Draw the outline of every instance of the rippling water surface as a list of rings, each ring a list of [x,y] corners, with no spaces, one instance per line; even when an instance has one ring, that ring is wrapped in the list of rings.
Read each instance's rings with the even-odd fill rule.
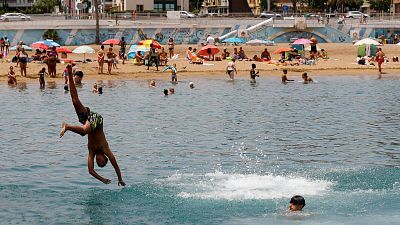
[[[147,81],[105,82],[104,93],[101,97],[90,92],[91,81],[78,90],[82,102],[104,116],[106,135],[120,165],[127,187],[121,188],[116,185],[116,176],[111,165],[96,171],[114,181],[109,185],[101,184],[88,174],[86,162],[87,158],[86,138],[69,132],[60,140],[58,136],[61,122],[78,123],[68,94],[64,93],[61,86],[54,89],[39,90],[37,84],[29,84],[25,90],[17,90],[4,85],[0,86],[1,111],[0,124],[1,163],[0,168],[0,224],[389,224],[398,224],[400,203],[400,155],[399,151],[400,81],[395,76],[378,81],[371,77],[344,76],[317,78],[318,83],[306,85],[297,82],[286,85],[280,85],[278,77],[260,78],[255,86],[244,80],[238,80],[233,83],[220,79],[194,79],[196,89],[188,89],[188,82],[183,81],[175,86],[176,94],[167,98],[161,95],[163,89],[170,85],[162,80],[157,90],[148,88]],[[287,212],[290,197],[296,194],[304,195],[307,205],[302,213]]]

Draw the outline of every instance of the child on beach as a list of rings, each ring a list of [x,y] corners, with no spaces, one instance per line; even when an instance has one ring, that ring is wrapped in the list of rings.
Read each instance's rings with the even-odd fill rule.
[[[253,63],[252,65],[252,69],[250,71],[250,81],[255,83],[256,82],[255,78],[256,80],[256,77],[259,77],[259,71],[256,72],[255,70],[256,68],[256,64]]]
[[[39,79],[40,87],[41,89],[45,88],[45,75],[49,73],[46,72],[46,68],[44,67],[39,71],[38,76],[39,74]]]
[[[171,71],[171,83],[176,84],[178,82],[177,77],[177,71],[176,64],[173,64],[173,66],[170,65],[164,68],[163,71],[164,72],[170,69]]]
[[[290,203],[289,209],[292,211],[301,211],[304,207],[306,204],[305,205],[305,200],[302,196],[298,195],[296,195],[291,198]]]
[[[285,84],[290,81],[295,81],[293,80],[289,80],[287,77],[287,69],[284,69],[283,72],[282,79],[282,83]]]
[[[235,80],[234,79],[234,75],[236,73],[237,75],[237,71],[235,65],[235,60],[233,57],[232,61],[228,62],[227,68],[226,70],[226,74],[228,74],[231,81]]]
[[[97,83],[94,83],[92,89],[93,94],[94,93],[98,93],[98,90]]]
[[[303,83],[305,84],[309,84],[307,83],[313,82],[313,79],[310,77],[308,75],[305,71],[302,75]]]
[[[17,85],[17,81],[15,72],[13,70],[13,66],[10,66],[8,74],[8,84],[13,85]]]

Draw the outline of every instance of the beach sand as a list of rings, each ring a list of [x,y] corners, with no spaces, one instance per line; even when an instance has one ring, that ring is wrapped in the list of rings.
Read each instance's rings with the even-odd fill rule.
[[[318,47],[327,50],[330,60],[319,60],[316,65],[286,66],[279,66],[263,62],[243,61],[237,61],[236,64],[238,71],[237,77],[241,77],[245,78],[249,77],[249,72],[252,63],[256,63],[261,77],[268,76],[277,76],[282,74],[282,69],[285,68],[289,70],[288,77],[300,77],[302,72],[307,72],[311,77],[326,76],[351,75],[363,76],[361,75],[378,75],[377,66],[370,66],[358,65],[356,62],[357,50],[357,46],[347,43],[321,43]],[[77,64],[83,71],[85,76],[83,80],[133,80],[170,79],[170,72],[157,72],[155,67],[150,67],[150,70],[146,70],[147,67],[133,65],[132,60],[123,65],[120,61],[117,69],[113,70],[112,75],[104,74],[97,74],[97,62],[81,63]],[[175,54],[179,54],[179,58],[173,61],[169,61],[168,64],[177,63],[179,80],[201,77],[228,78],[225,73],[227,61],[218,61],[206,62],[208,65],[200,65],[190,64],[185,58],[186,51],[189,45],[176,45],[175,50]],[[248,57],[252,58],[256,53],[259,57],[261,53],[266,47],[274,60],[279,59],[280,55],[272,53],[276,48],[289,46],[288,44],[281,43],[274,46],[253,46],[244,45],[238,46],[218,46],[221,51],[217,56],[221,53],[223,48],[226,47],[232,55],[234,47],[243,47]],[[392,45],[386,45],[381,48],[390,61],[382,66],[384,73],[391,75],[398,75],[400,71],[400,63],[396,62],[391,62],[393,56],[400,56],[400,46]],[[33,62],[28,64],[27,71],[28,77],[21,77],[19,68],[14,68],[19,82],[38,82],[38,72],[43,67],[47,67],[45,64]],[[14,66],[17,64],[8,62],[15,53],[11,52],[6,60],[0,63],[0,82],[6,83],[8,70],[9,66]],[[66,64],[57,64],[57,78],[46,78],[46,81],[54,82],[62,84],[64,81],[62,74]],[[84,56],[79,54],[69,54],[67,58],[77,60],[83,60]],[[96,54],[85,54],[86,59],[96,60]],[[113,49],[116,54],[119,49],[119,45]],[[199,50],[201,46],[190,45]],[[91,45],[97,51],[99,46]],[[31,55],[35,53],[33,51],[27,53]],[[103,70],[107,71],[106,63]],[[76,47],[70,46],[71,51]],[[161,70],[165,66],[159,66]]]

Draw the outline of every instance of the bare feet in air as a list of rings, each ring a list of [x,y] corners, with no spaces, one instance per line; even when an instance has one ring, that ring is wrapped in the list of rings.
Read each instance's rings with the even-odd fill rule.
[[[66,131],[66,123],[62,123],[61,128],[60,135],[60,137],[61,139]]]

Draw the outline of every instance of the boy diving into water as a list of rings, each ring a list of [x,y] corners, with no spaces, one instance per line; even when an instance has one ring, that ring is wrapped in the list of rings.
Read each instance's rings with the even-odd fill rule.
[[[69,124],[63,123],[62,128],[60,134],[60,139],[64,135],[66,131],[71,131],[75,133],[79,134],[83,136],[88,135],[88,148],[89,152],[88,159],[88,170],[91,175],[102,182],[106,184],[112,183],[110,182],[112,181],[99,175],[94,169],[94,158],[96,158],[97,165],[100,167],[104,167],[107,163],[109,159],[118,177],[118,185],[125,186],[125,184],[122,179],[121,172],[115,157],[112,152],[108,145],[103,129],[103,119],[101,115],[92,111],[87,107],[86,107],[80,102],[74,81],[72,73],[72,66],[68,65],[67,67],[69,79],[68,78],[69,84],[70,93],[73,105],[78,116],[79,121],[84,125],[82,126],[74,126]]]

